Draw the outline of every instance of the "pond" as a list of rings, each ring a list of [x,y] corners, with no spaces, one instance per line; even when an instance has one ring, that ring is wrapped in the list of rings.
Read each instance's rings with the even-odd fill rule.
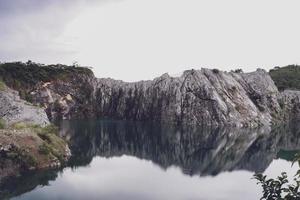
[[[298,165],[291,165],[293,157],[300,147],[299,128],[295,126],[285,127],[278,127],[271,130],[264,128],[251,130],[243,129],[175,127],[152,123],[100,120],[84,120],[80,121],[63,121],[59,123],[61,136],[69,142],[73,155],[67,166],[62,169],[34,172],[25,174],[20,177],[10,179],[0,186],[0,198],[5,199],[28,200],[54,199],[63,200],[101,199],[108,200],[195,200],[222,200],[259,199],[261,195],[261,189],[252,178],[255,172],[265,173],[270,176],[275,177],[285,170],[292,177],[298,169]]]

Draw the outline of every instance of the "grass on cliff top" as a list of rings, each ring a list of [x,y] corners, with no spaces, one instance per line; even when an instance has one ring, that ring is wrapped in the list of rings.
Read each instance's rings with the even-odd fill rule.
[[[44,127],[43,127],[39,125],[33,124],[22,122],[18,122],[11,125],[10,128],[18,130],[27,129],[29,129],[38,134],[51,134],[58,135],[58,127],[52,124],[48,125]]]
[[[31,87],[40,82],[47,82],[55,80],[66,80],[70,79],[75,76],[80,75],[84,75],[93,76],[92,70],[86,67],[72,66],[63,65],[59,64],[53,65],[43,65],[29,61],[26,63],[18,62],[4,63],[0,63],[0,77],[8,86],[18,90],[21,88],[26,89]]]
[[[6,125],[5,121],[1,118],[0,119],[0,129],[4,129],[6,126]]]
[[[5,83],[1,80],[0,81],[0,91],[4,91],[6,87]]]
[[[280,67],[276,67],[273,69],[271,69],[269,73],[275,84],[278,88],[281,91],[287,89],[289,89],[300,90],[300,66],[298,65],[288,65],[290,66]]]

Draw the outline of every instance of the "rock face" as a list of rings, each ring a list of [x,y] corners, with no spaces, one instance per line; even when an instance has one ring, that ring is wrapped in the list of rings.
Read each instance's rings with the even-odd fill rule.
[[[281,113],[282,109],[279,104],[278,99],[280,95],[274,83],[267,72],[260,69],[251,73],[245,73],[223,72],[218,70],[203,69],[199,70],[190,70],[186,71],[179,77],[172,77],[166,74],[151,81],[143,81],[131,83],[110,79],[98,79],[91,76],[79,76],[70,82],[60,81],[56,81],[38,84],[32,92],[33,103],[39,104],[44,107],[50,119],[62,118],[67,119],[73,118],[94,117],[119,119],[155,121],[177,124],[208,125],[217,126],[224,125],[228,125],[248,127],[253,127],[261,125],[268,125],[282,119]]]
[[[104,118],[149,121],[165,122],[180,125],[184,124],[220,126],[227,125],[242,127],[254,127],[262,125],[269,125],[273,123],[277,123],[285,119],[290,119],[298,115],[292,112],[297,104],[294,99],[296,93],[290,92],[280,93],[268,73],[261,69],[251,73],[246,73],[224,72],[218,70],[202,69],[200,70],[188,70],[178,77],[171,77],[167,73],[153,80],[136,82],[130,83],[108,78],[96,79],[93,74],[79,73],[75,73],[67,79],[57,79],[39,83],[31,86],[30,93],[30,98],[32,103],[44,108],[50,120],[61,119],[88,118]]]
[[[0,119],[1,119],[5,120],[8,125],[11,124],[19,122],[25,122],[39,125],[44,126],[50,123],[49,122],[49,121],[46,114],[42,108],[39,108],[30,104],[30,103],[25,101],[21,99],[17,91],[15,91],[7,87],[6,87],[2,90],[0,90]]]
[[[296,120],[300,119],[300,91],[290,90],[286,90],[282,92],[281,92],[279,101],[283,110],[283,116],[285,120],[285,121],[289,121]]]
[[[171,77],[166,74],[152,81],[143,81],[135,83],[128,83],[107,79],[99,79],[96,94],[97,112],[99,116],[121,119],[148,120],[154,120],[179,124],[212,125],[257,126],[261,124],[270,124],[274,116],[279,119],[280,107],[277,101],[277,97],[279,93],[268,73],[263,70],[257,70],[256,72],[243,74],[243,73],[222,72],[217,70],[202,69],[185,71],[181,77]]]
[[[33,88],[31,92],[32,103],[39,105],[44,108],[50,120],[60,119],[81,118],[89,118],[95,116],[94,104],[95,106],[94,99],[95,99],[93,93],[95,84],[93,83],[95,80],[94,76],[89,76],[85,74],[79,74],[66,81],[64,80],[56,80],[49,82],[41,82],[35,86]]]

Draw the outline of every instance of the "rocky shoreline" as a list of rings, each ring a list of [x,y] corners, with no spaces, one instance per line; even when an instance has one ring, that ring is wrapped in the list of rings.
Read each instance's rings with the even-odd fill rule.
[[[70,157],[71,153],[66,142],[58,136],[58,130],[55,126],[51,125],[44,110],[34,106],[19,97],[18,92],[4,86],[0,91],[0,114],[1,118],[0,139],[0,182],[4,179],[10,176],[16,176],[26,171],[41,169],[57,168],[63,165]]]
[[[16,176],[23,172],[27,171],[44,169],[55,168],[61,167],[69,158],[71,154],[68,146],[62,139],[51,133],[47,133],[43,134],[34,128],[23,128],[21,129],[9,128],[0,130],[0,183],[3,178],[11,176]]]

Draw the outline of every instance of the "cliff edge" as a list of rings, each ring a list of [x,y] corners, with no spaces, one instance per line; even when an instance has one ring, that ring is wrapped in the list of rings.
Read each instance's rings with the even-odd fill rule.
[[[171,77],[167,73],[153,80],[134,82],[125,82],[108,78],[96,78],[90,70],[86,69],[60,65],[48,66],[33,64],[27,64],[22,67],[23,72],[33,77],[34,84],[26,79],[15,76],[11,71],[16,71],[20,68],[17,64],[1,65],[0,70],[7,75],[3,79],[15,89],[22,93],[26,91],[24,96],[35,105],[44,108],[50,120],[61,119],[86,118],[105,118],[129,120],[155,121],[180,125],[187,124],[191,125],[220,126],[227,125],[241,127],[256,127],[262,125],[269,125],[278,123],[296,116],[293,108],[298,106],[296,99],[298,92],[279,92],[268,72],[262,69],[249,73],[244,73],[240,71],[232,72],[226,72],[215,69],[187,70],[180,77]],[[27,87],[17,86],[16,82],[22,82]],[[32,73],[33,69],[39,75],[39,79]],[[45,78],[48,74],[52,74],[51,78]]]

